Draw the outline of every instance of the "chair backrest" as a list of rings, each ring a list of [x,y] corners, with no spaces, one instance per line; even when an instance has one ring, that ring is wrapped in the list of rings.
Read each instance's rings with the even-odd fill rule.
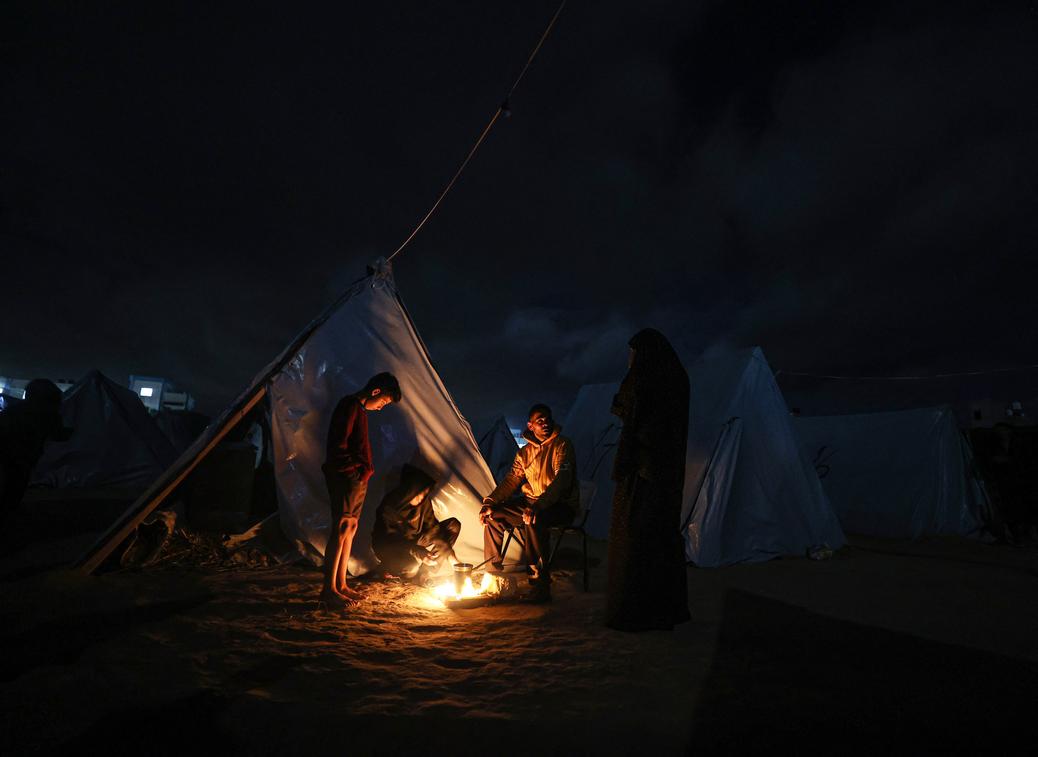
[[[590,513],[592,504],[597,490],[597,484],[593,481],[579,480],[579,507],[573,523],[581,527],[585,524]]]

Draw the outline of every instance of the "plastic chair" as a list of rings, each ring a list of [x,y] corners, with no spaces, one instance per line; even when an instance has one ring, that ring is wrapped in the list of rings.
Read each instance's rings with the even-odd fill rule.
[[[592,502],[597,488],[595,483],[590,481],[580,481],[579,508],[576,518],[571,524],[549,527],[549,544],[553,534],[557,535],[551,547],[547,562],[549,572],[562,540],[569,533],[579,533],[582,539],[582,556],[583,588],[585,592],[589,591],[590,581],[588,564],[587,537],[585,526],[589,516]],[[502,549],[502,555],[507,554],[508,547],[513,539],[521,545],[525,546],[520,535],[516,533],[519,527],[506,527],[506,534]]]
[[[582,554],[583,588],[585,592],[589,591],[589,578],[586,525],[596,490],[596,484],[591,481],[580,481],[579,506],[577,517],[570,525],[549,527],[549,534],[554,532],[558,534],[548,558],[548,566],[550,571],[556,553],[563,539],[567,533],[579,533],[582,540]]]

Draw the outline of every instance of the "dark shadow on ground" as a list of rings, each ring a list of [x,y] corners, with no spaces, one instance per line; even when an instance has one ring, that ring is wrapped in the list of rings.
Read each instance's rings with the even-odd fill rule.
[[[106,530],[132,503],[131,499],[110,497],[89,498],[85,497],[80,499],[24,501],[10,514],[4,525],[4,531],[0,536],[0,554],[9,554],[36,543],[87,533],[96,533]]]
[[[456,757],[523,754],[544,755],[670,754],[649,727],[638,729],[603,721],[565,723],[550,719],[534,722],[496,718],[460,717],[454,710],[429,708],[423,714],[391,716],[357,715],[342,716],[343,706],[324,703],[267,702],[245,694],[231,697],[208,690],[172,702],[122,710],[102,717],[82,733],[57,748],[54,753],[76,757],[87,754],[141,754],[150,757],[197,754],[244,755],[312,755],[333,752],[355,755],[447,754]]]
[[[0,615],[0,648],[4,649],[0,662],[0,681],[10,681],[37,667],[45,665],[70,665],[76,662],[89,647],[103,640],[111,638],[139,625],[158,621],[190,610],[212,600],[209,594],[194,597],[125,608],[108,612],[81,614],[42,624],[27,631],[8,636],[3,631],[8,625]]]
[[[830,618],[797,607],[735,590],[727,593],[715,657],[693,720],[690,753],[729,754],[764,753],[772,754],[893,753],[984,752],[1034,742],[1033,712],[1038,696],[1038,664]]]
[[[242,754],[241,746],[225,724],[225,716],[230,700],[212,692],[204,690],[173,702],[128,709],[110,714],[97,721],[84,733],[55,750],[53,754],[74,757],[89,754],[129,755],[134,754],[162,757],[167,755]]]

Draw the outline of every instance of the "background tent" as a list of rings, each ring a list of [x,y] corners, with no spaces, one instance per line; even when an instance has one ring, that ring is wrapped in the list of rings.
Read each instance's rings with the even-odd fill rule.
[[[792,420],[804,456],[813,461],[834,509],[846,532],[911,540],[929,534],[971,534],[981,530],[986,504],[983,488],[975,476],[971,452],[959,430],[950,406],[912,410],[837,416],[800,417]]]
[[[518,445],[509,427],[505,418],[501,415],[482,436],[479,442],[479,449],[494,478],[498,483],[508,473],[519,449]]]
[[[591,509],[585,529],[594,538],[608,538],[612,501],[615,485],[611,477],[616,446],[622,425],[620,419],[609,411],[619,387],[618,383],[586,385],[581,387],[573,404],[562,425],[564,435],[570,438],[573,443],[576,456],[578,478],[595,482],[595,492],[590,504]]]
[[[64,393],[61,408],[64,425],[74,429],[69,441],[49,444],[34,471],[32,484],[53,487],[88,487],[107,486],[143,489],[159,476],[176,457],[175,451],[134,392],[110,380],[98,371],[92,370]]]
[[[687,557],[700,567],[766,560],[780,555],[804,555],[809,549],[823,545],[836,549],[846,541],[813,467],[800,454],[785,402],[761,349],[756,348],[712,353],[699,359],[689,371],[692,390],[688,456],[686,466],[684,521]]]
[[[380,371],[392,371],[400,381],[404,400],[368,417],[376,474],[371,481],[349,569],[357,574],[374,564],[369,541],[375,510],[384,492],[395,484],[404,462],[420,466],[439,480],[432,497],[437,517],[457,517],[463,525],[456,550],[460,559],[482,562],[482,528],[477,517],[482,496],[493,489],[494,481],[467,424],[430,362],[428,353],[397,293],[388,262],[379,259],[368,272],[312,322],[275,358],[167,471],[143,494],[75,565],[89,574],[160,504],[165,500],[241,421],[266,403],[270,421],[279,516],[283,531],[301,547],[323,554],[331,513],[321,467],[331,413],[340,397],[360,389],[370,376]]]
[[[691,388],[689,430],[682,520],[688,560],[705,567],[764,560],[783,554],[801,555],[814,546],[839,547],[846,541],[814,471],[799,452],[783,399],[760,348],[737,351],[714,351],[696,361],[688,370]],[[622,423],[608,411],[619,386],[611,383],[582,386],[562,428],[575,444],[579,476],[597,484],[588,527],[594,537],[607,538],[615,486],[611,476],[614,454]]]
[[[187,410],[172,410],[163,408],[153,417],[156,424],[173,447],[178,455],[184,452],[205,430],[210,421],[209,417],[201,413]]]

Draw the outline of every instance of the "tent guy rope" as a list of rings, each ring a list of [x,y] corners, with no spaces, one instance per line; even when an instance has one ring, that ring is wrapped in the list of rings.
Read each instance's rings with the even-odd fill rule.
[[[437,209],[455,184],[501,115],[510,116],[510,101],[514,92],[523,78],[553,28],[565,5],[567,0],[562,0],[556,11],[527,60],[515,81],[459,167],[444,189],[429,210],[409,235],[391,255],[386,259],[391,262],[414,238]]]

